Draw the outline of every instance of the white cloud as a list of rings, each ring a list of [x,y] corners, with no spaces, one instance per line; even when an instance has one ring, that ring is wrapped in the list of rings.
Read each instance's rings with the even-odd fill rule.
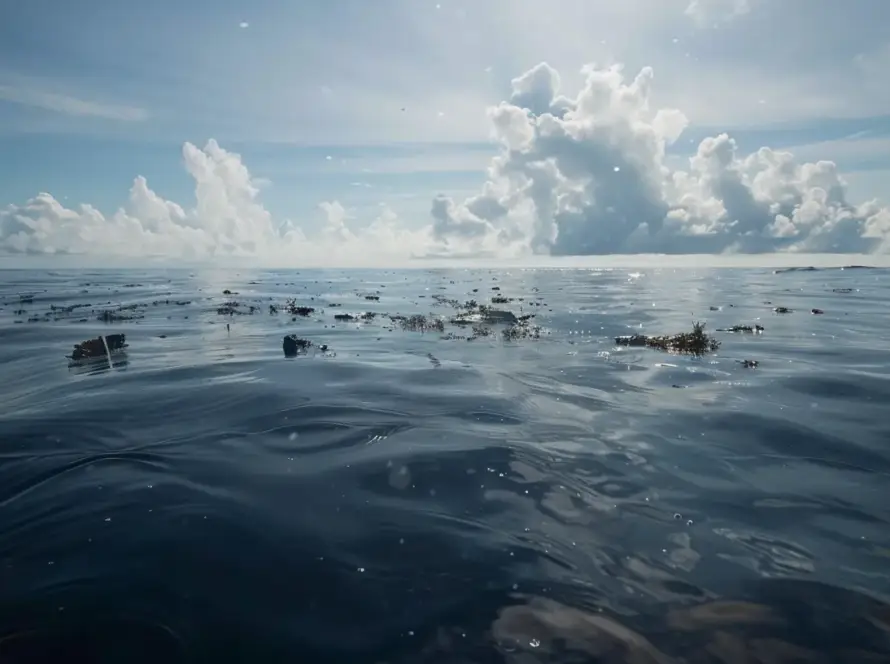
[[[319,232],[310,234],[288,220],[277,222],[259,200],[259,187],[239,157],[210,140],[202,150],[187,142],[182,149],[185,168],[195,181],[196,204],[190,210],[161,198],[138,176],[125,206],[109,217],[88,205],[68,209],[47,192],[0,211],[0,248],[10,253],[157,256],[188,258],[241,257],[268,264],[386,264],[420,256],[481,256],[511,259],[530,254],[581,255],[621,253],[822,252],[866,252],[889,249],[890,211],[876,202],[854,205],[833,161],[798,162],[792,154],[764,147],[750,155],[740,154],[733,139],[724,133],[705,139],[684,168],[670,168],[664,150],[680,138],[689,121],[681,111],[652,105],[653,70],[645,67],[631,80],[626,80],[620,67],[584,67],[585,84],[576,95],[563,94],[560,74],[545,63],[514,79],[511,97],[487,110],[492,135],[499,145],[477,194],[460,201],[439,195],[431,203],[429,225],[406,225],[387,207],[368,225],[359,224],[342,202],[330,201],[319,205],[327,221]]]
[[[259,188],[238,155],[224,150],[213,139],[202,150],[189,142],[183,146],[184,166],[195,182],[196,205],[189,210],[158,196],[141,175],[134,180],[126,205],[108,217],[89,204],[69,209],[48,193],[41,193],[22,205],[10,205],[0,211],[0,251],[19,254],[58,255],[76,254],[91,257],[177,258],[185,259],[242,258],[264,263],[345,264],[405,259],[429,245],[429,230],[412,231],[399,226],[392,212],[384,207],[372,224],[358,230],[349,229],[349,214],[339,202],[322,203],[328,224],[315,236],[309,237],[288,219],[277,223],[258,200]]]
[[[650,94],[655,75],[646,67],[631,81],[626,81],[620,68],[585,68],[586,85],[574,99],[560,95],[558,74],[544,63],[514,80],[512,98],[489,110],[494,132],[503,150],[490,164],[489,178],[479,194],[461,202],[438,198],[433,205],[435,235],[445,242],[497,235],[504,244],[524,243],[531,251],[565,255],[645,252],[694,253],[793,251],[832,252],[867,252],[886,245],[890,211],[874,202],[856,206],[847,199],[845,184],[833,162],[798,163],[792,154],[763,147],[752,155],[739,155],[735,142],[726,133],[703,140],[684,171],[668,168],[664,150],[681,136],[688,119],[678,110],[652,108]]]

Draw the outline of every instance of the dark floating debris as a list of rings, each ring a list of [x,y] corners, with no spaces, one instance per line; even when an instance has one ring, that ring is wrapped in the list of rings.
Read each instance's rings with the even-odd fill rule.
[[[342,314],[335,314],[334,317],[335,320],[343,322],[348,322],[352,321],[357,320],[357,317],[347,313]]]
[[[124,333],[115,334],[100,336],[96,338],[86,340],[78,344],[74,344],[74,348],[72,354],[66,357],[73,362],[107,357],[112,353],[120,352],[127,347],[125,335]]]
[[[524,317],[502,330],[502,336],[505,341],[513,341],[523,339],[539,339],[541,335],[541,330],[540,326],[532,325],[529,322],[529,318]]]
[[[408,317],[398,315],[389,317],[392,321],[400,326],[403,330],[420,332],[423,333],[432,331],[444,333],[445,329],[445,324],[442,319],[432,316],[425,316],[420,314],[416,314]]]
[[[368,301],[379,301],[380,297],[376,295],[365,295],[364,299]]]
[[[789,308],[783,306],[779,306],[774,308],[774,312],[778,314],[786,314],[793,313],[793,310]]]
[[[831,292],[838,293],[852,293],[854,289],[850,288],[834,288]]]
[[[294,334],[284,336],[283,341],[283,350],[285,357],[295,357],[300,354],[305,354],[312,345],[310,340],[300,338]]]
[[[744,360],[738,360],[736,361],[745,368],[753,369],[758,367],[760,363],[756,360],[752,360],[746,359]]]
[[[260,310],[256,305],[243,305],[242,303],[235,301],[227,301],[221,306],[217,308],[217,314],[222,315],[234,316],[235,315],[251,315]],[[243,308],[247,306],[246,310]]]
[[[122,306],[115,310],[105,310],[99,313],[97,320],[107,323],[130,321],[144,318],[143,314],[137,312],[139,305],[135,305]]]
[[[298,305],[294,299],[292,299],[287,301],[285,308],[286,312],[291,315],[298,316],[307,317],[315,313],[315,309],[311,307]]]
[[[491,300],[492,304],[506,304],[510,303],[513,299],[503,296],[494,296]]]
[[[717,328],[717,331],[721,332],[742,333],[761,333],[764,331],[764,327],[756,323],[754,326],[742,325],[736,325],[729,328]]]
[[[820,309],[816,308],[812,308],[814,309],[811,309],[811,314],[816,315],[820,315],[824,314],[824,311]]]
[[[682,333],[673,335],[653,336],[640,335],[622,336],[616,337],[615,341],[617,345],[637,347],[648,347],[668,352],[689,354],[699,356],[718,349],[721,343],[705,333],[705,323],[695,322],[693,326],[693,331],[689,333]]]

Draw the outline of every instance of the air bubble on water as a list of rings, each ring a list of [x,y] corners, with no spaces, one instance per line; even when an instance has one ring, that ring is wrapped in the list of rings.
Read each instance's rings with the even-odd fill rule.
[[[513,583],[512,588],[514,591],[518,590],[519,587],[518,584]]]
[[[291,432],[288,437],[290,441],[293,441],[297,439],[298,435],[296,432]]]
[[[679,513],[675,513],[672,517],[676,520],[680,520],[683,518],[681,514]]]
[[[361,567],[360,567],[356,570],[360,573],[364,573],[366,571],[365,568]]]

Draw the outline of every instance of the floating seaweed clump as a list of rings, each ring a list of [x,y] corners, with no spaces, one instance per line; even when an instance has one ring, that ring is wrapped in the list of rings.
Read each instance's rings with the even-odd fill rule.
[[[764,331],[764,327],[756,323],[754,326],[742,325],[736,325],[729,328],[719,328],[716,330],[722,332],[743,333],[761,333]]]
[[[298,305],[294,299],[286,301],[285,308],[286,312],[291,315],[307,317],[315,313],[315,309],[311,307]]]
[[[513,341],[523,339],[539,339],[541,335],[541,327],[536,325],[531,325],[529,322],[530,318],[524,318],[514,323],[502,330],[502,336],[505,341]]]
[[[295,357],[300,354],[305,354],[312,345],[310,340],[300,338],[294,334],[284,336],[283,341],[283,350],[285,357]]]
[[[357,319],[357,317],[347,313],[341,314],[335,314],[334,319],[341,322],[348,322],[353,321]]]
[[[786,314],[791,313],[794,311],[791,309],[783,306],[779,306],[774,308],[774,312],[778,314]]]
[[[515,324],[520,321],[512,312],[503,310],[497,310],[485,305],[476,305],[474,301],[470,301],[467,305],[473,304],[474,306],[467,306],[465,311],[460,312],[449,321],[455,325],[475,325],[479,324],[492,325],[504,324],[511,325]]]
[[[441,333],[445,331],[445,325],[443,320],[432,316],[428,317],[420,314],[416,314],[408,317],[400,316],[392,316],[391,318],[394,322],[398,323],[403,330],[422,332],[435,331]]]
[[[98,320],[106,323],[129,321],[143,318],[142,314],[134,313],[126,313],[123,309],[115,310],[103,310],[97,317]]]
[[[74,344],[73,353],[66,357],[73,362],[106,357],[111,353],[121,352],[127,347],[125,334],[116,334],[106,335],[91,339],[86,340],[78,344]]]
[[[480,338],[486,338],[491,336],[493,332],[492,328],[487,326],[481,325],[474,325],[472,329],[472,335],[467,339],[470,341]]]
[[[260,309],[254,305],[243,305],[239,302],[235,301],[227,301],[217,308],[217,315],[224,315],[232,316],[237,315],[251,315]],[[242,308],[247,306],[246,310]]]
[[[718,350],[720,342],[706,334],[704,323],[696,322],[693,326],[693,331],[688,333],[681,333],[673,335],[651,336],[642,335],[620,336],[615,339],[617,345],[654,348],[662,351],[695,355],[703,355],[708,352]]]
[[[449,306],[453,308],[460,308],[462,305],[459,300],[448,298],[440,294],[435,294],[431,296],[438,306]]]
[[[510,303],[513,299],[503,296],[494,296],[491,300],[492,304],[506,304]]]

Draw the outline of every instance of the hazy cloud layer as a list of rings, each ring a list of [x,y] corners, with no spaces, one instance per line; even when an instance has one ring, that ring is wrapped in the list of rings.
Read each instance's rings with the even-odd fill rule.
[[[725,133],[704,139],[682,170],[671,170],[665,159],[665,149],[680,138],[689,122],[681,110],[652,108],[653,69],[647,68],[627,79],[620,67],[585,67],[583,88],[574,96],[563,91],[559,74],[544,62],[513,80],[511,97],[486,111],[497,147],[477,194],[460,202],[440,195],[432,201],[428,221],[402,220],[385,207],[371,224],[358,224],[339,201],[319,203],[327,223],[311,235],[289,220],[274,220],[259,200],[259,189],[239,155],[226,151],[211,139],[202,150],[189,142],[183,146],[183,164],[195,182],[196,204],[191,210],[157,196],[142,177],[135,178],[126,205],[110,216],[88,205],[68,209],[47,192],[0,211],[0,250],[10,253],[180,257],[197,259],[230,256],[284,264],[370,264],[426,256],[483,256],[512,258],[528,254],[577,255],[621,253],[698,253],[796,251],[819,252],[866,252],[887,250],[890,233],[890,211],[876,202],[856,204],[848,200],[844,183],[833,162],[798,163],[792,154],[764,147],[752,154],[740,154],[733,139]],[[740,3],[691,3],[690,9],[706,5],[736,6]]]

